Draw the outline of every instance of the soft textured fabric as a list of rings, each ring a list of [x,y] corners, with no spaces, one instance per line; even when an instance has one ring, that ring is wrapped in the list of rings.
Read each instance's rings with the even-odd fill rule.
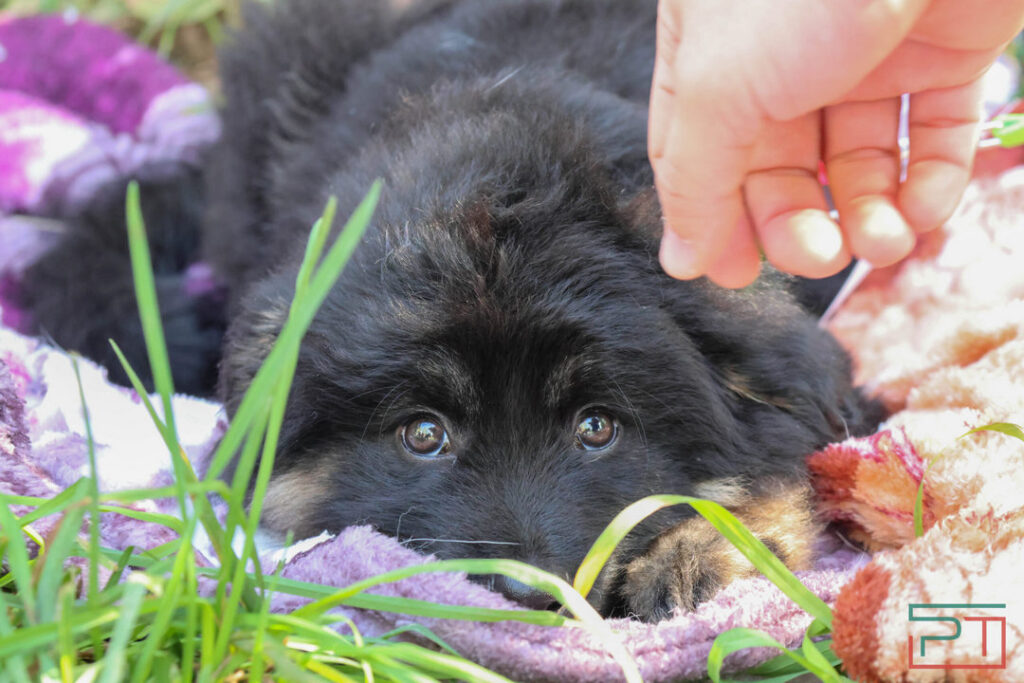
[[[146,163],[171,159],[197,162],[200,151],[218,137],[220,126],[211,98],[201,86],[192,83],[148,50],[105,27],[57,15],[49,15],[0,21],[0,211],[49,214],[71,212],[103,182],[131,173]]]
[[[60,15],[5,19],[0,15],[0,252],[0,308],[4,325],[26,331],[31,323],[15,305],[17,284],[24,267],[56,238],[62,228],[59,218],[74,213],[100,186],[153,163],[199,163],[202,150],[218,138],[220,123],[209,93],[149,51],[111,29]]]
[[[907,637],[943,633],[933,622],[907,623],[910,603],[1006,603],[1006,609],[990,612],[1007,620],[1006,669],[955,669],[950,675],[959,680],[1024,680],[1024,607],[1018,602],[1024,591],[1024,442],[993,431],[963,436],[969,429],[996,422],[1024,424],[1024,216],[1024,168],[972,186],[958,213],[948,224],[923,240],[912,257],[898,266],[874,273],[833,320],[832,329],[858,357],[858,376],[896,411],[875,435],[830,446],[809,459],[824,514],[849,526],[852,537],[881,552],[843,591],[835,614],[836,648],[852,675],[865,680],[937,680],[942,670],[911,669]],[[979,661],[978,626],[964,625],[968,637],[929,645],[926,663],[940,665]],[[914,503],[923,480],[923,538],[914,538]]]

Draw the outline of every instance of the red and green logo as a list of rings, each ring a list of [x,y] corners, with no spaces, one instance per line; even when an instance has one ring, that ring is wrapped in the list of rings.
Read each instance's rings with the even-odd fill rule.
[[[995,613],[1006,609],[1006,604],[930,603],[909,604],[908,616],[909,622],[935,622],[937,632],[923,635],[908,635],[909,669],[1006,669],[1006,617]],[[955,649],[949,644],[953,641],[958,641]]]

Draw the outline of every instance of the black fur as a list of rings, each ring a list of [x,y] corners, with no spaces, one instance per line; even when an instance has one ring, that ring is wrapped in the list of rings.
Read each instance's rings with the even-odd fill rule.
[[[63,346],[103,363],[113,380],[126,385],[129,381],[108,340],[114,339],[148,388],[153,385],[134,292],[125,220],[125,199],[127,179],[105,187],[88,207],[67,224],[66,234],[54,249],[27,271],[23,288],[24,304],[32,311],[39,331]],[[202,181],[196,169],[169,165],[149,168],[139,177],[143,214],[149,240],[158,299],[177,391],[195,394],[207,394],[215,381],[224,324],[222,296],[213,291],[194,297],[187,290],[184,271],[199,255]]]
[[[847,355],[794,300],[789,279],[771,271],[746,291],[728,292],[703,281],[678,283],[662,273],[655,255],[660,218],[646,156],[646,104],[654,51],[655,0],[474,0],[422,3],[402,14],[381,0],[287,0],[276,7],[250,6],[247,26],[222,56],[226,131],[209,162],[203,252],[230,285],[230,325],[221,361],[220,393],[232,412],[283,323],[308,230],[330,195],[338,196],[343,216],[355,206],[374,178],[384,178],[385,189],[373,226],[317,316],[303,344],[275,469],[275,479],[303,492],[270,503],[266,525],[303,535],[365,522],[441,556],[515,557],[568,577],[603,527],[625,505],[650,493],[691,493],[699,482],[735,476],[756,491],[761,480],[802,477],[803,457],[829,441],[864,430],[873,418],[852,386]],[[453,450],[444,458],[417,459],[401,446],[401,426],[423,412],[438,415],[448,428]],[[581,410],[600,405],[619,422],[619,439],[606,451],[584,452],[573,439]],[[653,517],[628,538],[622,557],[641,555],[659,532],[690,513],[677,508]],[[617,606],[613,576],[600,597],[607,612]],[[117,309],[115,329],[132,314]]]

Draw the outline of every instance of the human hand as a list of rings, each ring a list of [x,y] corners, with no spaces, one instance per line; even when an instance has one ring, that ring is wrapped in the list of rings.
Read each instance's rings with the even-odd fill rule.
[[[777,268],[806,277],[823,277],[841,270],[854,254],[878,266],[892,264],[910,253],[917,233],[936,228],[952,214],[968,181],[975,149],[981,97],[981,76],[1024,24],[1024,0],[786,0],[660,0],[656,60],[650,107],[649,150],[665,222],[660,258],[667,273],[682,280],[705,275],[722,286],[741,287],[757,278],[761,251]],[[901,93],[910,93],[909,122],[910,153],[905,182],[901,182],[897,136]],[[840,224],[831,220],[818,178],[819,161],[824,161]]]

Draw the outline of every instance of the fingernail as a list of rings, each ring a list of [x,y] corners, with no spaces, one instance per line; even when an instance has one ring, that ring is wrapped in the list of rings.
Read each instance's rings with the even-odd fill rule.
[[[844,242],[842,234],[837,224],[824,212],[815,210],[801,211],[790,219],[790,225],[794,235],[806,254],[819,263],[828,263],[839,257],[844,248]]]
[[[876,201],[865,203],[858,207],[855,223],[859,228],[858,233],[854,239],[858,252],[876,265],[887,265],[904,256],[911,251],[916,240],[913,232],[900,213],[894,206],[884,202]]]
[[[863,235],[874,240],[901,240],[909,234],[909,228],[898,210],[889,204],[881,202],[871,202],[863,205],[858,212],[861,223]]]
[[[691,242],[680,237],[670,229],[666,227],[663,233],[660,247],[659,258],[663,268],[670,276],[679,279],[692,279],[701,276],[697,251]]]

